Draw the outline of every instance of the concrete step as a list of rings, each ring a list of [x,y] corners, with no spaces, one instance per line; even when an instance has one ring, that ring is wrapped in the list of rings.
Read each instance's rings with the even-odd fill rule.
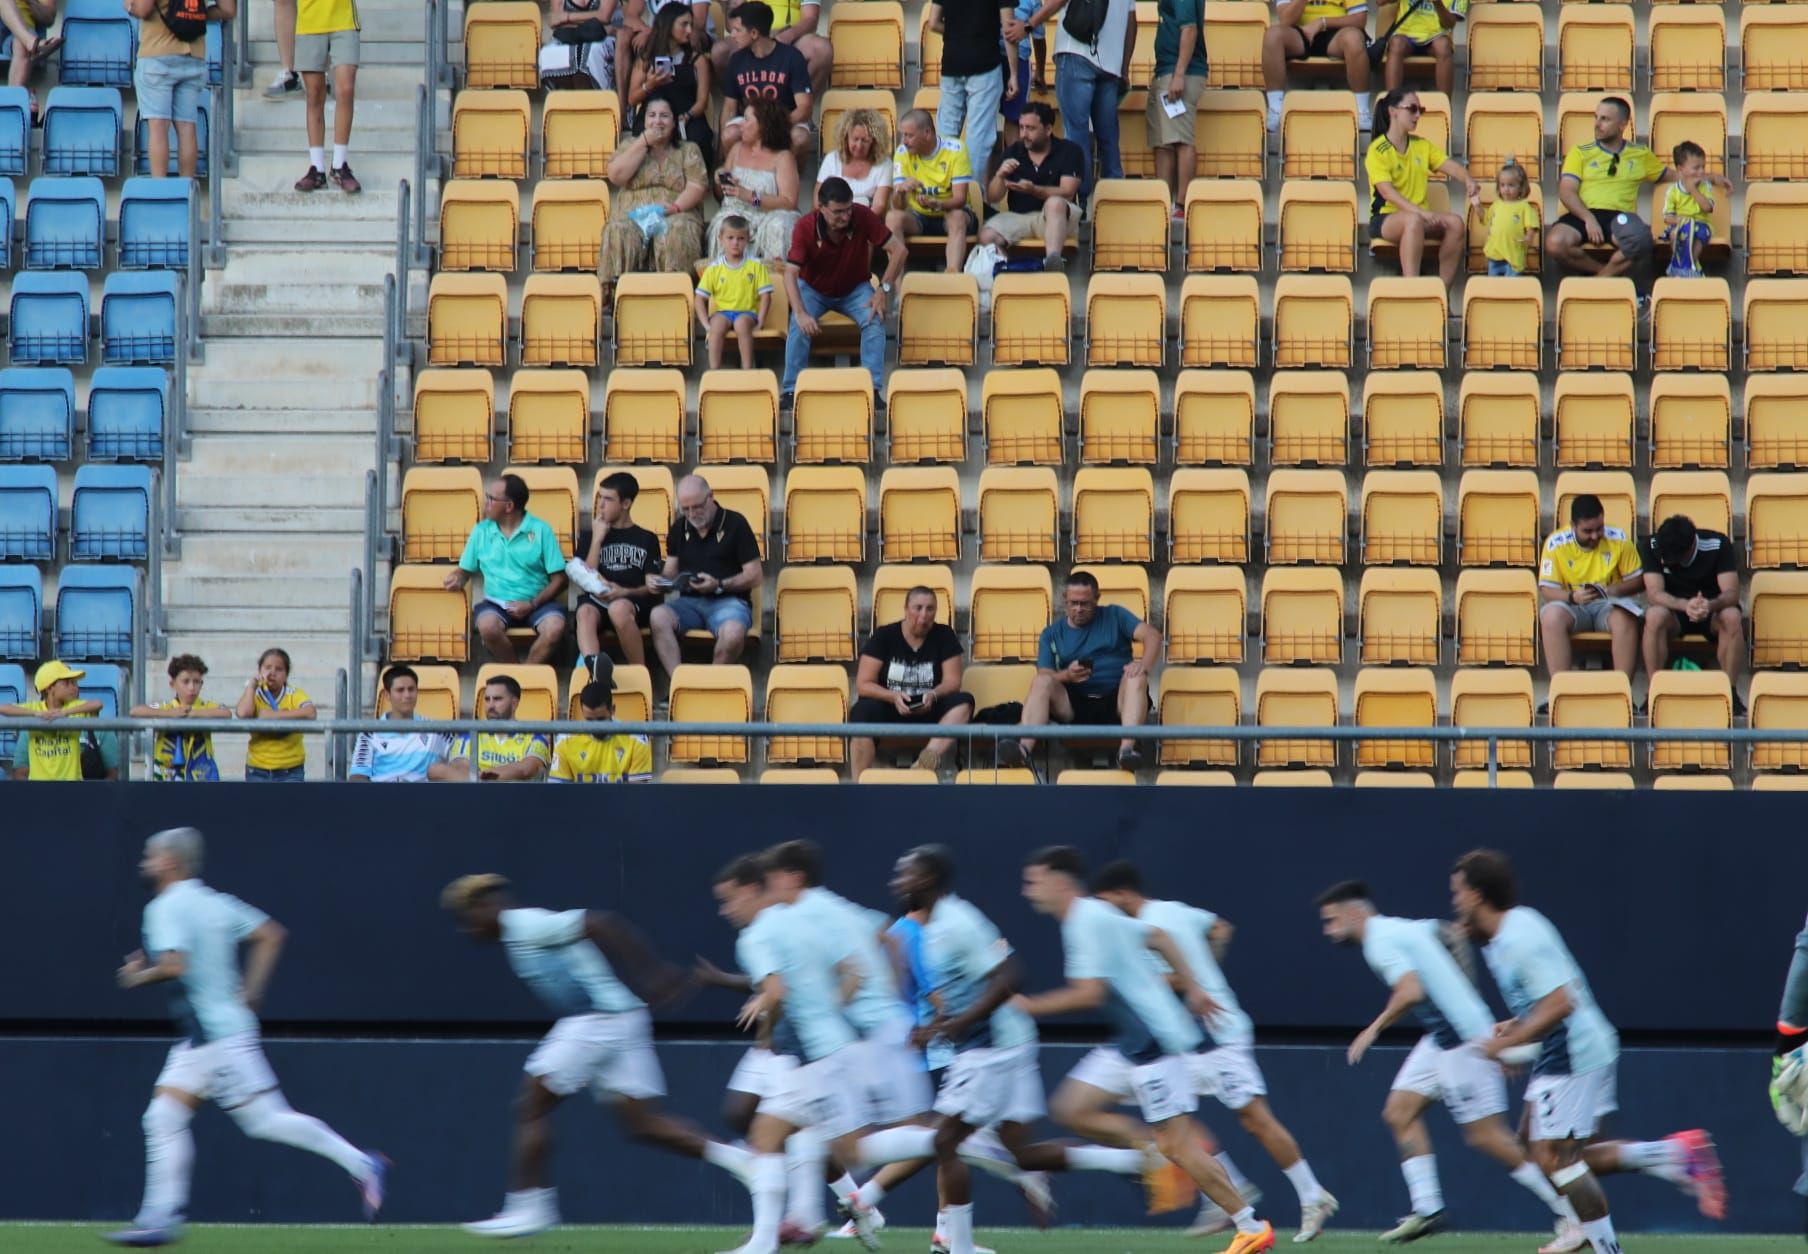
[[[236,614],[245,609],[257,610],[282,608],[303,609],[336,609],[349,613],[349,573],[344,576],[184,575],[180,570],[166,571],[167,608],[173,611],[205,608],[230,609]]]
[[[304,338],[328,334],[353,334],[375,337],[382,336],[384,321],[379,311],[368,315],[333,313],[311,315],[298,313],[261,315],[235,314],[204,314],[201,320],[202,336],[207,337],[219,334],[254,335],[276,338],[296,337]]]
[[[351,314],[380,315],[386,279],[395,272],[394,249],[374,244],[361,251],[279,251],[274,248],[242,251],[230,258],[224,270],[211,274],[202,294],[202,314]],[[410,278],[409,303],[424,302],[427,292],[426,275],[418,272]]]
[[[233,625],[238,631],[264,634],[267,640],[280,641],[286,649],[296,633],[313,632],[322,634],[337,633],[341,641],[349,640],[349,592],[344,603],[333,608],[322,607],[316,608],[297,607],[265,608],[238,607],[230,610]],[[224,609],[210,606],[171,606],[168,613],[168,631],[198,633],[207,631],[210,624],[219,622]]]
[[[291,380],[318,384],[330,379],[335,387],[368,370],[372,375],[381,364],[382,344],[357,337],[321,337],[313,341],[269,343],[255,338],[232,338],[210,341],[208,366],[190,377],[209,381],[236,380],[259,382]],[[314,406],[282,406],[277,408],[310,408]]]
[[[372,408],[267,410],[222,408],[189,408],[189,425],[192,432],[212,436],[235,434],[255,435],[276,432],[324,436],[356,435],[374,439],[375,415],[374,402]]]
[[[210,375],[190,376],[191,404],[204,408],[255,411],[261,415],[274,411],[298,411],[315,414],[323,404],[339,403],[354,411],[368,411],[373,417],[377,401],[376,372],[379,366],[373,361],[366,366],[341,365],[334,375],[321,374],[310,378],[278,377],[263,379]],[[219,354],[217,345],[236,341],[211,339],[207,350],[210,369]],[[376,351],[370,356],[381,357],[380,342],[372,346]]]
[[[172,575],[236,571],[246,575],[332,577],[344,584],[344,572],[363,564],[362,533],[350,534],[316,531],[263,535],[237,536],[214,533],[197,533],[183,536],[181,561],[165,563],[166,580],[173,589]]]
[[[310,460],[279,468],[272,464],[268,470],[205,475],[188,471],[179,475],[177,485],[178,513],[214,507],[253,508],[263,504],[274,514],[284,514],[290,509],[346,507],[361,510],[364,502],[364,483],[361,469],[355,473],[315,475]],[[244,529],[251,531],[287,530],[287,527],[253,525]]]
[[[231,251],[243,253],[249,249],[278,245],[292,248],[319,245],[344,249],[354,247],[393,254],[396,240],[396,207],[394,188],[383,194],[388,213],[365,216],[286,217],[281,214],[302,212],[305,207],[288,203],[305,197],[257,194],[244,199],[236,211],[240,216],[226,218],[223,225],[225,239]],[[259,200],[271,201],[276,212],[264,214],[256,207]],[[437,205],[438,185],[430,185],[430,196]]]
[[[406,153],[365,153],[356,148],[355,135],[350,161],[365,191],[358,195],[348,195],[331,186],[312,193],[294,191],[294,184],[308,168],[305,138],[299,134],[288,148],[268,153],[241,153],[239,177],[224,188],[223,211],[229,215],[243,214],[242,204],[260,214],[279,217],[394,218],[394,195],[398,182],[405,178],[413,182],[415,165],[411,147]],[[246,197],[264,198],[247,202]]]
[[[192,457],[180,472],[192,482],[216,475],[289,475],[294,486],[287,495],[289,499],[312,499],[322,479],[344,476],[360,477],[374,464],[374,440],[322,438],[318,436],[286,434],[254,436],[220,436],[194,443]]]
[[[382,125],[366,125],[364,103],[360,101],[351,145],[351,161],[361,180],[366,180],[362,169],[371,157],[379,155],[414,154],[417,131],[411,116],[398,122]],[[239,125],[239,150],[242,160],[249,156],[277,156],[305,152],[305,135],[296,118],[283,119],[269,118]]]
[[[358,502],[355,507],[339,505],[294,506],[247,506],[179,507],[177,511],[178,528],[183,534],[222,533],[239,536],[254,532],[308,534],[322,531],[362,536],[364,510],[361,480],[357,488]]]

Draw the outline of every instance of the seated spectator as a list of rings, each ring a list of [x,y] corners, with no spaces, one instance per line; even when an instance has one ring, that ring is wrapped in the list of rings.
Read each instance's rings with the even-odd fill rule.
[[[820,47],[827,56],[827,41],[811,33],[789,41],[773,35],[774,10],[765,0],[747,0],[728,14],[728,39],[718,41],[712,54],[725,97],[720,135],[725,165],[732,161],[734,145],[740,141],[746,103],[754,99],[775,100],[791,125],[791,148],[800,161],[811,152],[814,134],[813,109],[818,92],[827,85],[826,60],[820,87],[804,46]],[[809,30],[814,31],[818,6],[812,2],[801,7],[808,12]],[[780,0],[796,12],[796,0]]]
[[[551,746],[546,735],[530,732],[484,732],[476,734],[475,759],[478,779],[484,781],[534,781],[545,775],[551,761]],[[510,675],[494,675],[487,680],[482,694],[485,720],[505,725],[516,717],[522,691],[519,682]],[[458,772],[457,778],[469,780],[473,761],[473,734],[466,732],[452,739],[449,765]]]
[[[693,33],[697,18],[682,0],[668,0],[659,8],[650,34],[638,40],[629,79],[628,97],[634,130],[639,130],[644,107],[651,99],[664,99],[671,107],[676,118],[678,139],[696,145],[706,168],[714,167],[716,156],[715,137],[708,117],[714,72],[713,62],[696,51]]]
[[[1197,170],[1195,131],[1197,106],[1209,82],[1202,0],[1159,0],[1154,75],[1148,90],[1145,117],[1146,134],[1153,153],[1156,177],[1167,185],[1178,218],[1184,221],[1184,192]]]
[[[669,528],[663,584],[678,595],[652,610],[651,627],[656,651],[669,676],[681,662],[679,634],[697,629],[715,636],[713,661],[720,665],[739,661],[752,620],[751,591],[763,584],[764,574],[756,536],[745,516],[717,504],[705,479],[692,473],[677,482],[676,495],[681,518]]]
[[[1578,631],[1610,633],[1613,666],[1631,679],[1638,666],[1639,619],[1643,611],[1635,599],[1645,581],[1637,547],[1623,529],[1606,525],[1602,502],[1594,494],[1580,494],[1571,501],[1571,527],[1555,532],[1545,541],[1539,579],[1541,599],[1540,628],[1546,662],[1552,674],[1572,668],[1571,636]]]
[[[732,216],[744,219],[751,233],[751,255],[762,262],[783,262],[797,221],[800,183],[797,161],[788,147],[786,118],[777,101],[755,97],[746,103],[740,141],[727,155],[728,162],[717,173],[716,190],[722,206],[709,226],[708,255],[719,255],[721,225]]]
[[[1407,58],[1429,54],[1434,58],[1434,84],[1437,91],[1448,96],[1454,91],[1454,32],[1457,25],[1466,19],[1470,0],[1405,0],[1407,11],[1397,16],[1391,34],[1387,36],[1384,67],[1384,88],[1391,94],[1404,85]]]
[[[455,781],[469,778],[468,764],[463,771],[447,761],[452,737],[438,733],[398,731],[358,734],[347,778],[352,782],[400,782]],[[389,709],[381,716],[384,721],[413,721],[418,700],[418,675],[408,666],[395,664],[385,672],[381,680]]]
[[[1644,621],[1643,652],[1647,675],[1655,675],[1668,666],[1671,640],[1681,635],[1702,635],[1714,642],[1718,665],[1733,684],[1734,714],[1745,715],[1746,707],[1736,688],[1745,663],[1745,628],[1740,604],[1741,592],[1735,551],[1731,539],[1723,533],[1697,528],[1687,516],[1674,515],[1664,520],[1647,542],[1648,563],[1643,574],[1647,605]]]
[[[291,670],[290,656],[282,648],[269,648],[260,655],[257,672],[247,683],[234,711],[236,718],[274,721],[315,720],[318,714],[307,692],[288,683]],[[248,782],[302,782],[305,778],[305,749],[301,733],[253,732],[249,738],[245,777]]]
[[[1672,256],[1666,272],[1668,277],[1703,278],[1702,255],[1712,237],[1711,216],[1716,206],[1711,183],[1707,176],[1705,151],[1695,143],[1685,140],[1673,148],[1675,179],[1668,187],[1663,205],[1664,240],[1671,244]]]
[[[862,649],[856,677],[856,699],[847,716],[850,723],[964,724],[970,721],[976,699],[961,690],[964,662],[961,644],[953,629],[936,621],[938,598],[933,590],[918,585],[907,592],[902,620],[876,628]],[[851,776],[856,781],[874,762],[878,743],[873,738],[855,737],[849,741]],[[936,771],[954,742],[946,738],[928,740],[916,757],[916,767]]]
[[[1463,166],[1430,141],[1414,134],[1424,110],[1415,91],[1387,92],[1377,104],[1384,129],[1369,145],[1364,165],[1372,188],[1370,235],[1398,245],[1402,274],[1414,278],[1420,273],[1425,241],[1438,240],[1437,256],[1440,276],[1447,288],[1453,287],[1467,260],[1467,226],[1462,214],[1431,211],[1427,192],[1431,173],[1437,171],[1462,185],[1467,203],[1480,207],[1480,189]]]
[[[1005,149],[1002,160],[986,191],[989,203],[1006,205],[1005,211],[992,215],[981,229],[977,241],[1004,251],[1026,239],[1040,235],[1044,243],[1043,270],[1055,272],[1065,271],[1064,244],[1077,236],[1083,209],[1079,202],[1082,162],[1078,146],[1053,134],[1054,111],[1044,103],[1034,101],[1025,107],[1019,119],[1020,140]]]
[[[899,124],[899,143],[893,158],[894,201],[884,220],[892,233],[905,240],[918,235],[946,235],[946,272],[961,273],[970,236],[977,232],[978,219],[968,202],[975,183],[965,147],[960,139],[938,136],[933,118],[926,110],[913,109],[903,114]]]
[[[101,774],[93,777],[84,769],[85,750],[100,751],[96,737],[72,730],[23,732],[18,735],[15,751],[13,777],[20,780],[69,782],[91,777],[117,778],[117,761],[99,767]],[[86,674],[57,659],[40,665],[32,681],[39,698],[30,702],[0,704],[0,717],[35,717],[49,724],[71,718],[91,718],[103,712],[102,702],[80,698],[79,682]]]
[[[599,269],[605,304],[612,300],[614,282],[623,273],[645,271],[689,273],[702,254],[704,220],[700,209],[707,191],[707,174],[699,148],[678,138],[674,112],[669,101],[654,98],[643,107],[641,132],[618,148],[608,163],[608,178],[614,189],[608,222],[603,231]]]
[[[769,315],[773,285],[768,268],[757,258],[748,256],[750,233],[748,221],[735,213],[720,220],[719,238],[720,252],[699,277],[693,297],[696,315],[707,339],[709,370],[721,369],[728,335],[734,333],[742,370],[755,369],[755,330]]]
[[[154,781],[217,782],[220,776],[211,733],[193,735],[174,729],[157,731],[153,737],[149,777]],[[207,668],[200,658],[189,653],[171,658],[167,670],[172,697],[160,703],[135,705],[130,711],[132,717],[177,720],[191,718],[231,718],[231,711],[216,703],[200,700]]]
[[[647,581],[661,569],[659,536],[633,523],[630,512],[638,495],[638,480],[628,472],[614,472],[598,483],[592,511],[592,527],[587,557],[567,563],[567,572],[582,591],[576,613],[579,660],[594,675],[598,673],[602,620],[607,618],[628,664],[645,665],[645,651],[641,631],[649,626],[651,612],[662,597]]]
[[[491,656],[504,662],[516,662],[515,646],[506,633],[511,628],[531,628],[536,634],[526,661],[535,664],[548,662],[564,635],[567,615],[563,596],[567,586],[566,563],[551,525],[527,511],[530,490],[519,476],[507,473],[486,486],[484,519],[477,524],[466,543],[457,568],[448,573],[443,584],[449,590],[460,590],[474,573],[483,577],[483,597],[472,610],[475,626]]]
[[[812,194],[812,207],[818,207],[818,190],[831,179],[839,178],[847,183],[853,195],[853,203],[866,208],[883,218],[889,208],[892,192],[891,136],[884,117],[876,110],[863,107],[849,110],[842,114],[833,137],[834,148],[824,156],[818,168],[817,185]]]
[[[13,38],[13,53],[8,68],[7,85],[28,88],[33,69],[61,47],[64,37],[49,34],[58,17],[58,0],[15,0],[0,7],[0,22]],[[34,93],[30,99],[32,125],[38,125],[39,113],[38,103]]]
[[[1083,187],[1090,188],[1098,178],[1123,178],[1118,101],[1129,89],[1129,68],[1134,53],[1137,18],[1134,0],[1105,0],[1101,12],[1094,10],[1097,26],[1090,39],[1078,38],[1068,27],[1067,0],[1044,0],[1028,19],[1019,21],[1014,13],[1002,31],[1008,43],[1034,37],[1045,25],[1054,24],[1055,88],[1065,136],[1080,148],[1083,160]]]
[[[1090,572],[1072,571],[1064,588],[1064,616],[1041,632],[1038,648],[1037,670],[1020,719],[1023,725],[1067,724],[1132,727],[1145,723],[1150,707],[1150,673],[1159,658],[1163,643],[1161,632],[1122,606],[1101,606],[1098,581]],[[1028,766],[1034,738],[1000,741],[1000,757],[1006,765]],[[1144,757],[1135,739],[1121,740],[1117,760],[1120,769],[1140,769]],[[1135,658],[1132,647],[1140,642],[1143,658]]]
[[[581,733],[561,736],[556,744],[549,781],[556,783],[646,783],[652,780],[652,752],[649,740],[642,735]],[[612,667],[604,667],[597,671],[598,677],[584,687],[578,695],[582,721],[605,723],[613,719]]]
[[[1276,132],[1280,128],[1289,62],[1314,57],[1329,57],[1343,60],[1347,87],[1356,97],[1359,130],[1368,131],[1373,124],[1370,102],[1370,63],[1367,38],[1368,0],[1283,0],[1275,6],[1273,22],[1265,32],[1262,48],[1264,85],[1266,89],[1268,129]]]
[[[853,320],[860,334],[860,362],[872,377],[876,406],[883,407],[886,303],[904,269],[908,254],[903,242],[870,210],[853,204],[852,190],[843,178],[827,179],[818,190],[818,209],[796,223],[784,275],[790,311],[780,409],[790,409],[798,376],[808,364],[812,340],[821,333],[820,317],[833,310]],[[875,249],[885,249],[888,261],[878,287],[871,286]]]
[[[620,37],[622,17],[617,0],[549,0],[546,35],[539,52],[540,83],[547,89],[616,90],[627,80],[623,70],[628,60],[627,41]]]
[[[160,0],[128,0],[126,11],[139,19],[138,40],[133,79],[139,118],[144,121],[149,174],[154,178],[168,177],[171,128],[176,134],[179,176],[193,179],[198,169],[198,125],[202,100],[209,90],[205,30],[191,39],[179,39],[166,24]],[[201,7],[207,21],[230,22],[236,15],[236,0],[212,0]],[[36,58],[18,56],[16,33],[13,69]],[[54,2],[45,7],[54,12]]]

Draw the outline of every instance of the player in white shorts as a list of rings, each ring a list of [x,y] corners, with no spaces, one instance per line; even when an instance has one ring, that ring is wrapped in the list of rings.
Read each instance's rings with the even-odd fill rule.
[[[749,1184],[753,1155],[707,1138],[693,1126],[661,1111],[658,1100],[666,1090],[653,1042],[647,1004],[624,983],[617,970],[629,975],[655,1000],[683,989],[687,973],[653,956],[632,928],[612,914],[577,909],[558,912],[516,905],[508,880],[496,874],[463,876],[443,890],[442,903],[469,937],[503,945],[511,968],[559,1018],[527,1060],[517,1110],[510,1186],[501,1211],[491,1218],[463,1225],[465,1232],[487,1237],[522,1237],[542,1232],[558,1224],[557,1189],[547,1184],[552,1114],[564,1100],[588,1088],[598,1102],[609,1100],[624,1130],[638,1141],[719,1166]]]
[[[186,1038],[171,1048],[142,1121],[146,1146],[146,1185],[140,1209],[131,1226],[105,1237],[122,1246],[155,1247],[181,1240],[195,1152],[189,1125],[202,1102],[212,1100],[252,1137],[304,1149],[333,1161],[349,1174],[361,1192],[366,1219],[373,1220],[384,1202],[387,1160],[352,1146],[323,1122],[290,1109],[263,1054],[257,1015],[286,932],[265,913],[200,881],[204,850],[203,835],[191,827],[160,831],[147,840],[139,869],[156,891],[143,916],[143,950],[130,956],[116,974],[122,989],[171,983],[173,1016]],[[243,978],[237,954],[241,943],[250,948]]]
[[[1507,857],[1483,848],[1459,858],[1450,876],[1453,911],[1474,938],[1483,941],[1486,962],[1514,1018],[1498,1025],[1479,1049],[1493,1060],[1520,1045],[1540,1045],[1527,1089],[1524,1133],[1531,1146],[1533,1160],[1574,1208],[1595,1254],[1620,1254],[1605,1195],[1593,1175],[1632,1170],[1668,1180],[1697,1199],[1702,1213],[1716,1219],[1724,1216],[1725,1188],[1711,1138],[1698,1128],[1657,1141],[1590,1144],[1602,1117],[1616,1108],[1617,1034],[1595,1003],[1588,983],[1554,926],[1539,912],[1518,904],[1515,874]]]
[[[1381,916],[1376,910],[1366,883],[1346,880],[1326,890],[1317,900],[1325,936],[1338,945],[1360,946],[1365,961],[1391,992],[1387,1004],[1347,1049],[1350,1066],[1358,1064],[1383,1031],[1415,1011],[1426,1031],[1408,1055],[1393,1082],[1382,1114],[1398,1148],[1413,1210],[1381,1238],[1386,1243],[1405,1243],[1431,1235],[1444,1227],[1444,1203],[1424,1114],[1434,1102],[1443,1101],[1468,1145],[1500,1163],[1516,1181],[1540,1199],[1556,1217],[1556,1237],[1540,1254],[1558,1254],[1579,1249],[1587,1241],[1568,1201],[1559,1196],[1506,1123],[1507,1089],[1501,1064],[1483,1055],[1481,1045],[1494,1033],[1491,1013],[1435,921]],[[1459,940],[1464,958],[1469,956],[1467,943]]]

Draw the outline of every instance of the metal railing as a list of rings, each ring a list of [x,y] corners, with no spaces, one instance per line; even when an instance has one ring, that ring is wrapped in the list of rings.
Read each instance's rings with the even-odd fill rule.
[[[230,35],[230,41],[236,44],[237,55],[234,63],[238,85],[249,86],[252,82],[252,75],[250,51],[250,4],[241,4],[238,8],[237,17],[230,32],[222,32],[224,36]]]
[[[427,207],[429,178],[440,179],[443,172],[437,152],[437,90],[424,83],[416,92],[417,133],[414,168],[413,197],[412,266],[419,269],[429,269],[431,259],[427,241]]]
[[[167,652],[167,621],[164,606],[162,574],[164,556],[179,556],[179,549],[174,532],[174,496],[173,481],[167,471],[152,474],[162,482],[153,482],[149,515],[150,541],[147,546],[146,591],[146,616],[139,628],[148,632],[148,646],[152,656],[163,657]],[[135,644],[135,652],[145,645]]]
[[[204,349],[201,342],[201,296],[205,270],[203,265],[200,210],[196,197],[191,196],[189,218],[190,243],[188,248],[183,297],[184,313],[179,315],[182,349],[177,355],[198,363],[204,360]],[[219,187],[221,180],[210,172],[208,181],[210,189]],[[216,222],[212,228],[217,231],[220,227]]]
[[[211,127],[209,135],[209,163],[206,184],[207,207],[206,266],[212,269],[222,269],[226,262],[226,250],[223,235],[223,194],[225,178],[232,172],[227,165],[227,150],[231,144],[231,113],[228,105],[224,126]],[[230,102],[234,96],[231,88],[221,87],[215,96]],[[191,248],[191,272],[199,270],[192,257],[199,249]],[[195,232],[191,237],[198,243],[202,236]]]
[[[410,222],[412,187],[407,179],[398,182],[397,243],[393,274],[396,281],[396,295],[392,317],[387,319],[391,341],[385,359],[398,371],[412,368],[414,360],[413,347],[408,335],[408,309],[409,279],[413,255]]]
[[[222,30],[222,71],[221,84],[216,90],[220,100],[219,116],[223,122],[224,138],[222,167],[226,176],[237,176],[238,148],[236,130],[236,104],[233,85],[239,71],[239,54],[230,32]]]
[[[354,656],[370,661],[377,660],[378,636],[376,628],[377,562],[380,556],[386,556],[389,549],[385,526],[387,466],[366,472],[366,507],[363,567],[359,573],[365,593],[364,611],[351,624],[354,640]]]
[[[449,54],[449,0],[427,0],[424,13],[427,56],[426,84],[434,89],[452,86],[452,73]]]

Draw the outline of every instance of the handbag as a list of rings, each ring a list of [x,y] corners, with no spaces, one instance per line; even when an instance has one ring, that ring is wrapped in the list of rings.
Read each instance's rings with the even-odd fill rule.
[[[1417,7],[1415,0],[1401,0],[1397,6],[1395,19],[1387,31],[1367,45],[1367,51],[1372,71],[1379,71],[1383,63],[1388,43],[1406,19]]]
[[[608,37],[609,29],[600,19],[590,18],[577,23],[559,26],[552,32],[556,41],[566,44],[583,44],[599,42]]]

